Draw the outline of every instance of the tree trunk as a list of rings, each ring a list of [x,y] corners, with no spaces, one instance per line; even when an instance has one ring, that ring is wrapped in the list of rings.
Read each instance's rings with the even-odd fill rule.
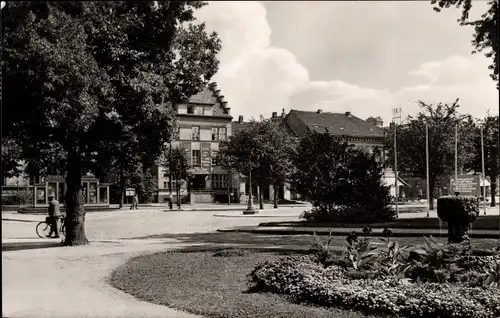
[[[126,195],[125,182],[123,162],[120,166],[120,201],[119,208],[123,208],[124,205],[125,193]]]
[[[429,199],[430,201],[428,202],[429,206],[429,210],[432,211],[434,210],[434,198],[433,194],[434,190],[434,186],[435,185],[431,184],[429,186],[429,194],[430,198]]]
[[[276,209],[278,208],[278,196],[279,186],[278,186],[274,184],[273,185],[273,201],[274,205],[273,208]]]
[[[492,175],[491,177],[490,175],[491,185],[491,190],[490,188],[491,196],[491,207],[495,207],[496,205],[496,195],[497,183],[497,179],[496,175]]]
[[[86,237],[84,224],[85,220],[85,213],[81,182],[81,164],[79,156],[74,150],[70,150],[68,154],[66,184],[67,187],[65,200],[66,202],[66,217],[65,221],[66,233],[66,237],[64,243],[65,245],[70,246],[84,245],[88,244],[88,240]]]
[[[262,195],[261,186],[259,183],[257,186],[257,194],[259,205],[259,209],[262,210],[263,208],[263,204]]]

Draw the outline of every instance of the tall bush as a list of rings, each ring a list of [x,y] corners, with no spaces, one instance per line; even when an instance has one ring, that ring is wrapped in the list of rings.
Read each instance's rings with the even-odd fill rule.
[[[312,211],[304,215],[305,219],[317,221],[373,222],[380,222],[392,220],[395,216],[394,211],[389,207],[390,201],[389,188],[384,185],[382,179],[383,170],[381,165],[376,159],[375,155],[349,145],[345,142],[339,141],[332,134],[312,132],[301,140],[293,160],[296,170],[293,176],[293,182],[299,194],[311,202],[314,207]]]

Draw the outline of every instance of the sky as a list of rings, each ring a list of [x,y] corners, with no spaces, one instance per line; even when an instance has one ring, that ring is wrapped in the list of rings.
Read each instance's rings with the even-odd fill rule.
[[[214,78],[229,104],[233,118],[242,115],[246,119],[272,116],[272,112],[287,112],[291,109],[343,113],[349,111],[357,117],[381,116],[386,124],[392,120],[392,108],[402,108],[403,117],[417,114],[420,109],[416,102],[421,100],[427,103],[452,103],[459,97],[460,112],[483,118],[487,113],[498,114],[499,94],[487,68],[490,62],[482,53],[473,55],[471,42],[473,31],[470,27],[460,27],[457,22],[461,12],[453,7],[438,13],[433,11],[430,1],[410,1],[406,2],[386,1],[301,1],[253,2],[235,1],[231,2],[211,2],[196,13],[198,20],[206,23],[208,31],[217,31],[222,41],[219,71]],[[485,1],[473,1],[472,17],[480,15],[486,8]]]

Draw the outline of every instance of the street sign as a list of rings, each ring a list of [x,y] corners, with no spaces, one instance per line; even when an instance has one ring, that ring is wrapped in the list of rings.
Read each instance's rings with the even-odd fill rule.
[[[479,196],[481,195],[479,182],[480,184],[480,176],[478,175],[458,175],[458,189],[459,195],[464,196]]]

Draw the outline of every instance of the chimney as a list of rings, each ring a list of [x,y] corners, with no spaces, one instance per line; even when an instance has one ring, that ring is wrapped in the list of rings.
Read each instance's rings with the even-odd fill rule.
[[[272,114],[272,118],[276,118],[277,116],[277,112],[273,112]]]
[[[238,118],[238,123],[241,123],[239,124],[243,123],[243,117],[241,114]]]
[[[345,112],[345,116],[349,116],[347,117],[351,116],[351,112],[347,111],[349,112]]]
[[[322,109],[318,109],[317,112],[319,114],[323,113],[322,112]]]
[[[285,110],[283,107],[282,111],[282,115],[284,118],[285,114]]]

